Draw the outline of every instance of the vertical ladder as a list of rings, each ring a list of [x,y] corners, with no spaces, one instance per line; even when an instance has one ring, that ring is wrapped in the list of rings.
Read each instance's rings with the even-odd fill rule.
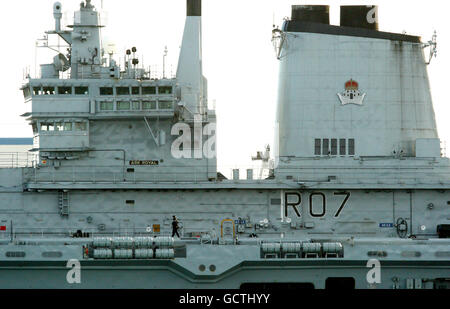
[[[60,211],[60,215],[63,217],[69,217],[69,193],[64,191],[59,191],[58,194],[58,203]]]

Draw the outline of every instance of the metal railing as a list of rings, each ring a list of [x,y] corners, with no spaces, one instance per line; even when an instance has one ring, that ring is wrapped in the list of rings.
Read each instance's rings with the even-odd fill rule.
[[[37,168],[25,170],[24,175],[25,181],[31,183],[59,183],[63,182],[82,183],[141,183],[150,182],[154,183],[165,182],[204,182],[208,181],[208,175],[204,166],[191,167],[189,166],[166,166],[152,167],[148,170],[144,170],[129,166],[124,167],[122,166],[74,166],[72,167],[50,168]],[[251,168],[240,168],[240,180],[247,179],[247,170]],[[252,180],[262,179],[259,177],[260,171],[258,168],[252,168],[253,174]],[[233,169],[230,168],[230,173],[225,173],[224,176],[231,180],[233,179]]]
[[[27,152],[23,153],[19,153],[15,152],[17,153],[0,153],[0,168],[31,168],[36,166],[37,158],[36,154],[31,153]]]
[[[10,239],[8,240],[25,239],[31,240],[33,239],[38,240],[64,238],[72,238],[77,232],[77,228],[47,228],[15,228],[7,233],[0,234],[0,240]],[[112,237],[121,237],[125,236],[129,237],[150,236],[171,236],[171,230],[167,229],[158,233],[148,232],[146,231],[147,227],[124,227],[122,228],[118,228],[108,229],[104,231],[100,231],[96,228],[83,228],[82,233],[89,233],[89,237],[83,238],[77,238],[80,239],[86,239],[105,236]],[[74,239],[77,239],[75,236]]]

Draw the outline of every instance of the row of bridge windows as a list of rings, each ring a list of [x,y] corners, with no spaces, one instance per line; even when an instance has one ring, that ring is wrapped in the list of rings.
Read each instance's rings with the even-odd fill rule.
[[[41,123],[40,124],[40,132],[52,132],[57,131],[61,132],[65,131],[68,132],[72,131],[76,131],[80,132],[87,131],[87,122],[43,122]]]
[[[165,95],[169,95],[173,93],[173,86],[150,86],[148,87],[100,87],[100,95],[105,96],[111,96],[115,95],[119,96],[132,95],[154,95],[158,94]],[[34,96],[47,95],[89,95],[89,86],[74,86],[76,87],[68,86],[45,86],[41,87],[32,87],[32,93]],[[24,91],[24,95],[26,98],[29,97],[29,89],[25,87]]]
[[[330,139],[326,138],[324,139],[315,139],[315,143],[314,154],[317,156],[329,156],[327,155],[336,156],[355,156],[355,139]]]
[[[115,95],[119,96],[132,95],[151,95],[160,94],[169,95],[173,93],[173,86],[160,86],[158,87],[154,86],[142,87],[115,87]],[[100,95],[110,96],[114,95],[114,87],[100,87]]]
[[[88,95],[89,93],[89,87],[85,86],[74,87],[68,86],[57,86],[59,87],[51,86],[46,86],[44,87],[33,87],[33,94],[34,96],[45,95],[73,95],[71,94],[80,95]]]
[[[153,110],[173,110],[174,106],[173,101],[115,101],[117,102],[111,101],[103,101],[105,102],[100,102],[100,106],[99,104],[100,111],[137,111],[144,110],[142,111]]]

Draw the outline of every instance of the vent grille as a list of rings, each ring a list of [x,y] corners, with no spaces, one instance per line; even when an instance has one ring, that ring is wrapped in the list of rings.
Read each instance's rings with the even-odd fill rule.
[[[367,253],[369,257],[387,257],[387,255],[388,255],[386,251],[370,251]]]
[[[401,254],[402,257],[408,257],[412,258],[415,257],[419,257],[421,256],[421,252],[415,251],[403,251]]]
[[[63,256],[62,252],[58,251],[50,251],[48,252],[44,252],[42,253],[42,257],[47,258],[59,258]]]
[[[5,254],[7,258],[24,258],[26,255],[26,253],[22,251],[9,251],[11,252],[6,252],[6,254]]]
[[[439,251],[435,253],[435,256],[439,258],[450,258],[450,251]]]

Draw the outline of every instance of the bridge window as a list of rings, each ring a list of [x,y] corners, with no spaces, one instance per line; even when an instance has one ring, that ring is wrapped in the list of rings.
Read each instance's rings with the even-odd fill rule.
[[[315,139],[315,152],[314,150],[315,155],[316,155],[320,156],[321,154],[321,139]]]
[[[120,111],[126,111],[130,110],[130,102],[128,101],[119,101],[121,102],[117,102],[117,110]]]
[[[111,87],[101,87],[100,90],[100,95],[113,95],[113,88]]]
[[[354,156],[355,154],[355,140],[353,139],[349,139],[348,142],[348,155],[350,156]]]
[[[164,87],[159,87],[158,93],[161,94],[172,94],[172,87],[170,86],[162,86]]]
[[[332,156],[336,156],[337,154],[337,139],[331,139],[331,154]]]
[[[117,87],[116,90],[117,95],[129,95],[130,93],[130,88],[128,87]]]
[[[173,102],[169,101],[159,101],[159,109],[173,109]]]
[[[66,122],[68,123],[64,123],[64,131],[72,131],[72,123],[70,122]]]
[[[329,153],[329,139],[323,139],[322,144],[322,155],[328,155]]]
[[[142,95],[152,95],[156,94],[156,87],[142,87]]]
[[[114,103],[112,102],[100,102],[100,110],[105,111],[112,111],[114,108]]]
[[[43,93],[42,88],[40,87],[33,87],[33,95],[38,96],[38,95],[42,95]]]
[[[89,93],[89,88],[87,87],[75,87],[75,95],[88,95]]]
[[[43,87],[43,94],[46,95],[55,95],[55,87],[51,87],[51,86],[49,87]]]
[[[75,131],[87,131],[87,123],[85,122],[76,122],[75,125]]]
[[[58,94],[61,95],[71,95],[72,93],[72,87],[58,87]]]
[[[346,156],[346,139],[340,139],[339,142],[339,154],[342,156]]]
[[[140,88],[138,87],[132,87],[132,95],[140,95]]]
[[[42,132],[54,131],[54,124],[52,123],[41,123],[40,130]]]
[[[132,104],[132,109],[135,110],[140,110],[140,102],[138,101],[133,101]]]
[[[64,127],[63,123],[56,123],[55,126],[55,131],[64,131]]]
[[[143,101],[142,104],[142,109],[145,110],[155,110],[156,108],[156,101]]]
[[[55,131],[61,131],[59,132],[66,131],[72,131],[72,122],[68,122],[64,123],[63,122],[59,123],[55,123]]]

